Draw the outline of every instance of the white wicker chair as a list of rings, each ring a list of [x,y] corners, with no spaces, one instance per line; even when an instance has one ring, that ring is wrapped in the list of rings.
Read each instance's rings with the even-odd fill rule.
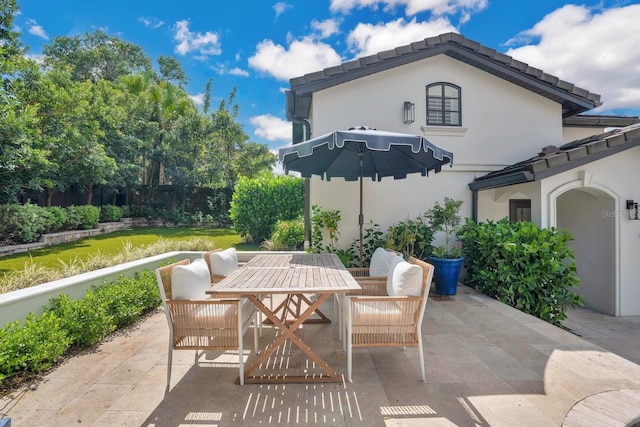
[[[434,267],[428,263],[410,257],[409,262],[422,267],[422,284],[419,296],[386,296],[386,281],[378,281],[360,282],[363,291],[370,295],[349,295],[344,298],[344,319],[346,326],[347,380],[352,383],[352,353],[354,347],[377,347],[388,346],[417,347],[419,352],[421,367],[421,377],[425,382],[425,373],[424,354],[422,344],[421,325],[432,280]],[[366,291],[365,286],[371,286],[372,290]],[[379,295],[371,296],[374,292]]]
[[[171,280],[173,268],[179,265],[188,265],[190,260],[183,260],[155,270],[157,280],[169,328],[170,340],[169,339],[168,358],[167,387],[170,386],[173,350],[196,350],[195,361],[199,360],[198,351],[217,350],[238,350],[239,359],[240,385],[244,385],[244,354],[243,337],[251,325],[256,319],[256,309],[248,300],[235,298],[223,299],[204,299],[200,300],[180,299],[172,299]],[[258,343],[257,328],[254,327],[254,349],[257,353]]]

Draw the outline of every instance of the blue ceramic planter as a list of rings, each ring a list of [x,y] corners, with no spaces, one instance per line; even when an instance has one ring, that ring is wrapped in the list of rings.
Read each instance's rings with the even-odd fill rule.
[[[445,258],[429,257],[429,261],[434,267],[434,281],[436,285],[436,293],[443,295],[455,295],[457,290],[457,282],[464,258],[448,259]]]

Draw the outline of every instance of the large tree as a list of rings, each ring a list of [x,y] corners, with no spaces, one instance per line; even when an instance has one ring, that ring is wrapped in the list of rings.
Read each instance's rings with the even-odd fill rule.
[[[28,102],[24,98],[32,84],[40,79],[40,72],[37,64],[24,58],[26,51],[19,40],[20,34],[14,30],[14,17],[19,11],[15,0],[0,0],[0,203],[15,202],[25,189],[37,189],[41,184],[40,171],[48,166],[47,151],[37,144],[37,125],[36,106]]]
[[[46,65],[54,68],[61,67],[71,67],[71,75],[74,80],[79,81],[89,80],[95,82],[101,79],[115,81],[118,77],[150,69],[151,61],[145,54],[141,47],[114,37],[110,37],[105,31],[97,30],[92,33],[86,33],[82,36],[59,36],[53,39],[52,43],[44,46],[43,51]]]

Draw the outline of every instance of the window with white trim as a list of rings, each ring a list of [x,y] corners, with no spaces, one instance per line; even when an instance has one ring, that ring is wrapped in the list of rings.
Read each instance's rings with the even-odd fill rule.
[[[453,84],[444,82],[432,83],[426,87],[427,109],[427,125],[444,126],[461,126],[461,88]]]

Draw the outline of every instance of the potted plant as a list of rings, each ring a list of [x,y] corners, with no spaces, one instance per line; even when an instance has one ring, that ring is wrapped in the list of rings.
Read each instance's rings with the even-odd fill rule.
[[[458,278],[463,261],[462,250],[455,237],[461,220],[459,213],[460,208],[463,202],[459,200],[455,200],[445,197],[443,204],[436,202],[432,209],[428,210],[425,214],[434,233],[440,232],[444,232],[444,244],[433,248],[429,260],[434,266],[434,281],[436,285],[436,293],[443,295],[456,295]]]

